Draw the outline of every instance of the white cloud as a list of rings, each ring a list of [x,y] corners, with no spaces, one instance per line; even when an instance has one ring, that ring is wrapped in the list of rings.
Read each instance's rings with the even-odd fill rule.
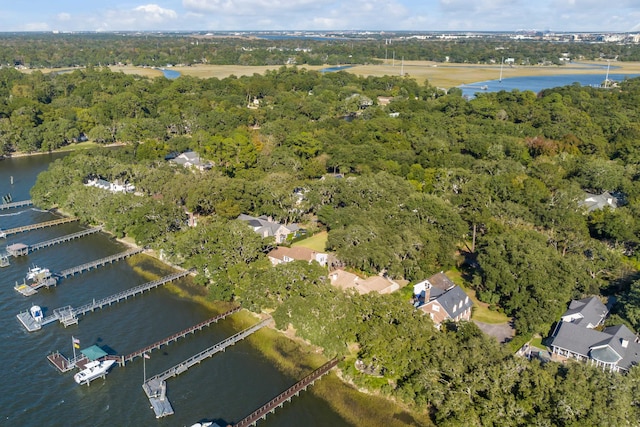
[[[56,15],[56,19],[59,21],[64,21],[62,22],[71,21],[71,18],[72,20],[71,14],[67,13],[60,13]]]
[[[335,2],[331,0],[183,0],[182,5],[186,10],[200,12],[210,12],[233,15],[247,15],[251,16],[260,15],[272,15],[282,13],[290,13],[298,11],[308,11],[311,9],[316,9]]]
[[[178,14],[174,10],[168,9],[163,8],[158,5],[154,4],[147,4],[135,8],[134,11],[142,14],[143,18],[155,22],[162,22],[166,20],[172,20],[177,18]]]

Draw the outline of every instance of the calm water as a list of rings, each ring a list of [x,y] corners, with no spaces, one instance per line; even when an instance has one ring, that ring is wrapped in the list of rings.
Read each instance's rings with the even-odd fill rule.
[[[15,316],[20,311],[27,310],[33,303],[43,306],[46,315],[56,308],[66,305],[77,306],[148,281],[139,272],[155,268],[142,256],[133,259],[135,268],[126,262],[121,262],[61,281],[58,286],[27,298],[12,289],[16,281],[21,281],[29,267],[34,264],[57,271],[121,251],[124,247],[102,234],[95,234],[71,242],[37,251],[25,257],[11,260],[11,266],[0,270],[0,364],[2,368],[0,387],[0,425],[27,426],[188,426],[201,419],[237,421],[294,383],[295,379],[284,376],[245,340],[167,382],[168,395],[176,414],[157,420],[141,387],[143,380],[143,363],[141,358],[123,367],[115,367],[104,381],[97,378],[90,387],[75,385],[72,372],[61,374],[45,359],[48,353],[58,350],[72,356],[71,337],[80,338],[82,348],[95,344],[119,354],[128,353],[210,317],[214,314],[200,305],[173,295],[163,288],[153,290],[143,295],[81,317],[79,324],[66,328],[55,322],[34,333],[27,333]],[[152,353],[146,364],[147,375],[155,375],[236,332],[226,320]],[[323,401],[304,391],[300,396],[258,425],[268,426],[337,426],[348,425]],[[54,156],[39,156],[0,161],[0,194],[11,192],[15,201],[26,199],[38,173],[46,168]],[[54,219],[53,214],[33,208],[0,211],[0,228],[4,229]],[[0,247],[17,242],[32,243],[71,233],[83,227],[77,224],[66,225],[14,235],[0,242]],[[10,176],[14,176],[14,184],[10,186]]]
[[[606,73],[601,74],[580,74],[568,75],[546,76],[529,76],[523,77],[505,78],[500,81],[498,79],[494,80],[484,81],[460,86],[463,92],[463,96],[473,97],[476,93],[489,92],[497,92],[502,90],[509,91],[516,89],[522,91],[529,90],[537,93],[545,89],[563,86],[570,85],[576,82],[583,86],[600,85],[605,79]],[[627,78],[639,77],[640,75],[636,74],[617,74],[609,73],[609,80],[621,81]],[[482,89],[485,85],[487,89]]]

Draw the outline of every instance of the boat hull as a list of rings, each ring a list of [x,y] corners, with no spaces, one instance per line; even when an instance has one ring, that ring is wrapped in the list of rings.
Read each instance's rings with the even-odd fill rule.
[[[76,383],[81,385],[88,384],[93,380],[97,378],[106,376],[109,370],[115,362],[114,360],[104,360],[102,361],[97,361],[88,363],[84,369],[74,375],[74,379]]]

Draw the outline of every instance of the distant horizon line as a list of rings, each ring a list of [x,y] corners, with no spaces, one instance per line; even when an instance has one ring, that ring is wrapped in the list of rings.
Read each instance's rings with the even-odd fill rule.
[[[249,34],[300,33],[333,34],[337,33],[344,34],[361,34],[384,35],[385,33],[396,34],[400,33],[405,34],[509,34],[528,34],[532,33],[557,34],[639,34],[640,30],[630,31],[604,30],[545,30],[529,29],[507,30],[386,30],[362,29],[358,30],[352,29],[320,30],[307,29],[269,30],[206,30],[202,29],[198,30],[150,30],[61,30],[54,29],[50,30],[30,30],[0,31],[0,34],[66,34],[81,33],[102,34],[135,33],[176,34],[190,34],[195,33],[218,34]]]

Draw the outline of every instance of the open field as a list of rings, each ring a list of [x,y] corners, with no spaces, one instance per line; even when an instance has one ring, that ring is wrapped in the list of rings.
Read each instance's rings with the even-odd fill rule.
[[[491,80],[499,78],[500,72],[500,64],[488,65],[438,63],[427,61],[404,61],[404,66],[397,60],[393,64],[390,60],[386,64],[376,65],[358,65],[344,70],[358,75],[369,76],[400,75],[402,71],[407,76],[415,79],[421,84],[428,80],[433,86],[447,88],[480,81]],[[606,62],[586,62],[579,64],[570,64],[562,66],[503,66],[503,78],[527,76],[539,76],[565,74],[599,74],[606,75]],[[249,76],[255,73],[263,74],[268,70],[277,70],[282,66],[197,65],[186,67],[176,67],[172,69],[182,74],[202,78],[208,78],[212,77],[223,78],[233,75],[238,76]],[[611,73],[620,74],[640,74],[640,62],[617,62],[612,64]],[[147,68],[128,66],[115,66],[111,69],[129,74],[138,74],[150,76],[161,76],[161,71]],[[299,66],[304,69],[317,70],[324,68],[320,66]]]

